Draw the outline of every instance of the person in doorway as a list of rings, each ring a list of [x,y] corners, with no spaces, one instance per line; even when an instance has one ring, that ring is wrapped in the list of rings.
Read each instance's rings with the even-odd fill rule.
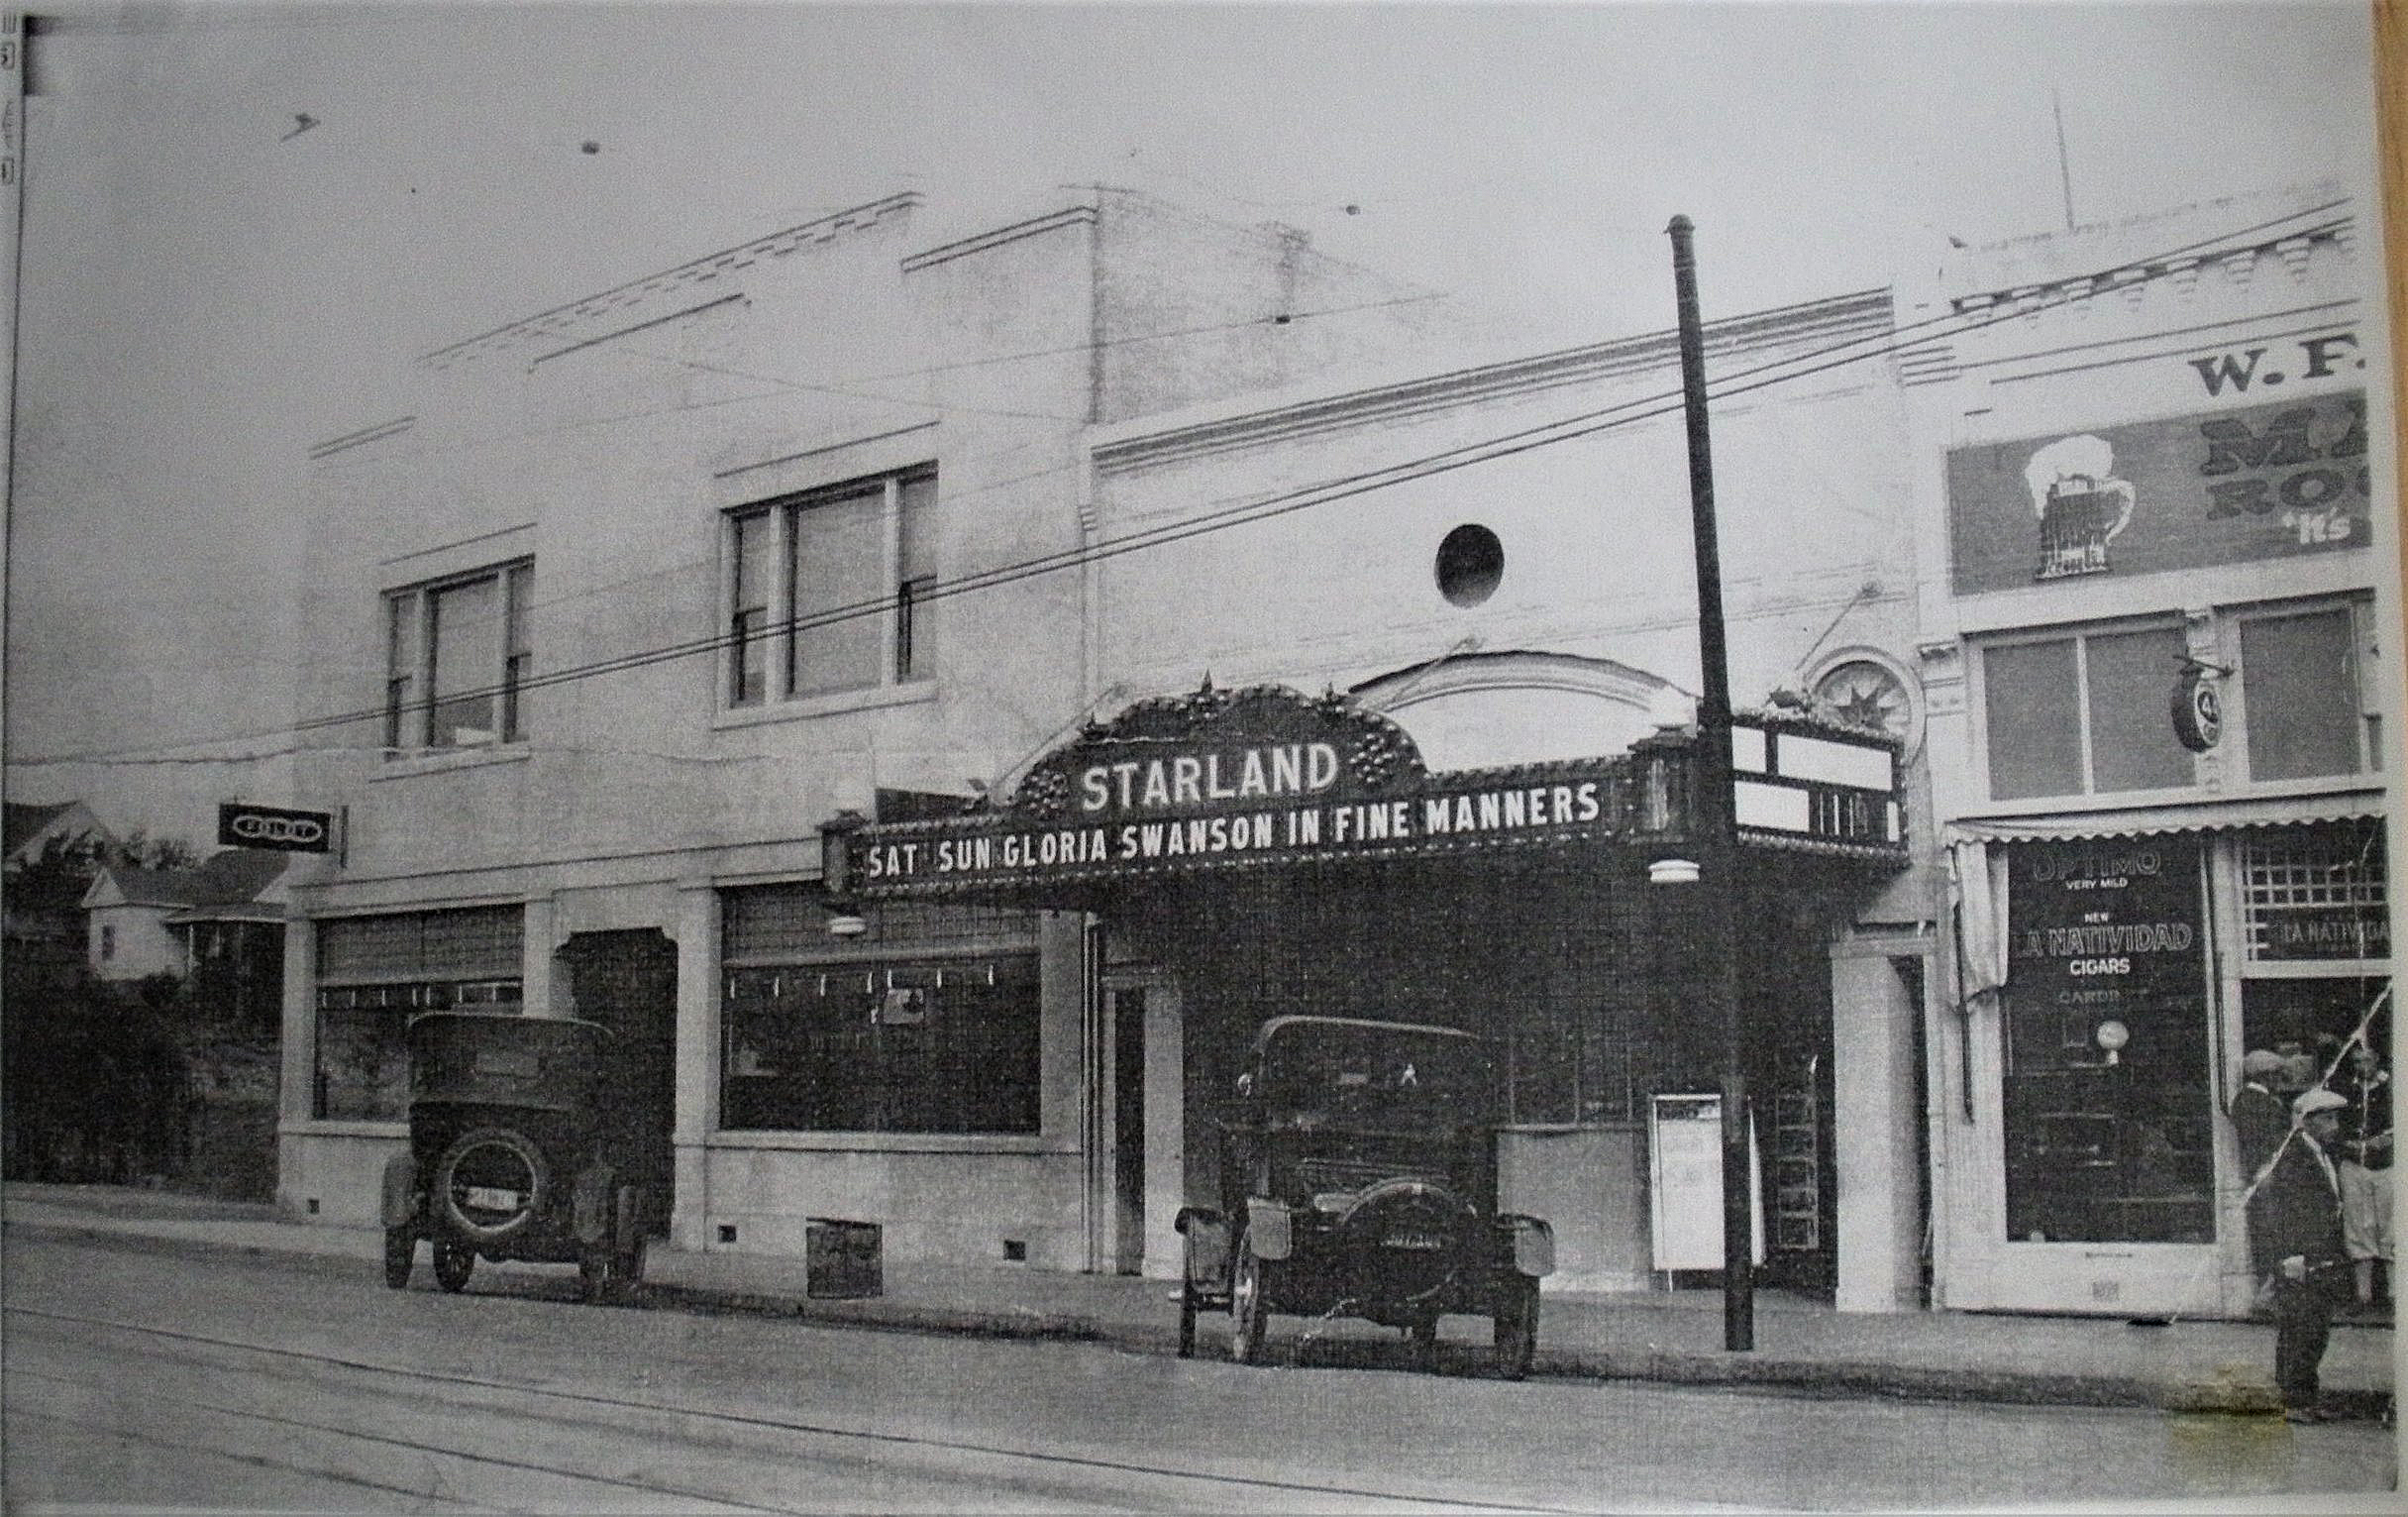
[[[2283,1069],[2282,1056],[2266,1048],[2249,1050],[2242,1063],[2243,1083],[2232,1102],[2228,1114],[2235,1130],[2244,1183],[2254,1181],[2290,1130],[2288,1103],[2271,1088]]]
[[[2353,1268],[2356,1304],[2364,1310],[2388,1306],[2392,1260],[2392,1189],[2389,1173],[2392,1145],[2392,1095],[2389,1072],[2372,1046],[2362,1038],[2354,1042],[2336,1085],[2349,1104],[2342,1119],[2339,1172],[2345,1248]]]
[[[2287,1419],[2297,1424],[2327,1421],[2332,1417],[2320,1404],[2319,1368],[2329,1340],[2337,1290],[2345,1262],[2339,1180],[2333,1155],[2347,1099],[2320,1086],[2301,1094],[2292,1105],[2293,1130],[2251,1201],[2249,1215],[2252,1262],[2261,1275],[2270,1276],[2276,1333],[2275,1377]]]

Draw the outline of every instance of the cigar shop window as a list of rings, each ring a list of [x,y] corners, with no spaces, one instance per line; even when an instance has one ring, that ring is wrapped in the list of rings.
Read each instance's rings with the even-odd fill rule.
[[[907,905],[867,907],[861,935],[837,940],[825,930],[832,912],[811,887],[765,887],[723,892],[722,1112],[724,1130],[867,1134],[1031,1135],[1040,1131],[1040,980],[1035,914],[986,908]]]
[[[1999,801],[2188,787],[2195,779],[2194,760],[2177,738],[2168,715],[2169,698],[2188,652],[2182,627],[2168,623],[2006,639],[1981,646],[1980,663],[1990,796]]]

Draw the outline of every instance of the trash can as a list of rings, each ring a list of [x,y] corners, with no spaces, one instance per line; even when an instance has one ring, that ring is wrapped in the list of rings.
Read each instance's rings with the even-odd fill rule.
[[[808,1297],[820,1299],[848,1299],[880,1296],[883,1292],[882,1253],[882,1229],[876,1224],[831,1219],[807,1218],[806,1243],[806,1290]]]

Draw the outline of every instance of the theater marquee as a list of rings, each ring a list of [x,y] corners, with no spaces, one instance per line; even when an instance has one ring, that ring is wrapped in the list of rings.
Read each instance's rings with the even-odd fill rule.
[[[843,836],[840,889],[873,899],[1367,857],[1416,857],[1684,834],[1690,741],[1675,734],[1645,741],[1623,754],[1432,776],[1405,730],[1338,694],[1312,698],[1277,685],[1227,691],[1209,688],[1185,696],[1140,701],[1108,723],[1096,723],[1033,766],[1004,805],[949,816],[870,824]],[[1799,845],[1873,857],[1902,852],[1891,781],[1895,747],[1879,737],[1804,737],[1775,727],[1741,731],[1743,785],[1796,805],[1741,805],[1742,835],[1791,833]],[[1766,756],[1812,752],[1828,762],[1786,773]],[[1827,759],[1842,749],[1865,762],[1833,775]]]

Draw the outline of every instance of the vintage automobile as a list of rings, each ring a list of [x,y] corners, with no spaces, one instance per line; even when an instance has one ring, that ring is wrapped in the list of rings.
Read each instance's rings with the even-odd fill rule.
[[[1503,1105],[1490,1041],[1454,1029],[1314,1016],[1281,1016],[1261,1026],[1232,1099],[1220,1108],[1220,1206],[1183,1208],[1176,1219],[1186,1253],[1180,1300],[1179,1353],[1193,1354],[1198,1311],[1211,1307],[1231,1313],[1231,1356],[1247,1364],[1262,1362],[1271,1315],[1355,1316],[1405,1330],[1423,1365],[1433,1362],[1441,1316],[1452,1313],[1492,1318],[1495,1369],[1510,1379],[1527,1374],[1535,1349],[1540,1278],[1553,1270],[1553,1237],[1546,1221],[1497,1212],[1496,1129]]]
[[[430,1242],[435,1280],[448,1293],[464,1289],[478,1258],[576,1263],[587,1301],[642,1281],[648,1191],[634,1165],[623,1101],[615,1100],[610,1031],[597,1024],[574,1019],[444,1012],[420,1015],[406,1029],[410,1086],[408,1150],[389,1159],[382,1175],[385,1281],[392,1289],[407,1287],[420,1239]]]

